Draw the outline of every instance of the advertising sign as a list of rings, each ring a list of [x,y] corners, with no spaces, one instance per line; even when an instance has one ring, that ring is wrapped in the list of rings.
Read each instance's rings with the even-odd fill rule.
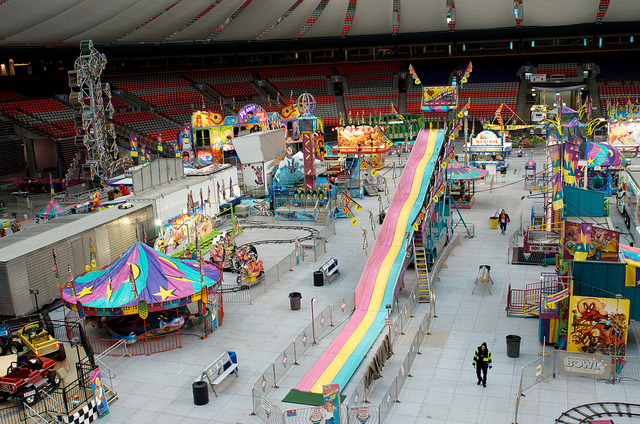
[[[423,106],[430,107],[446,107],[452,111],[456,105],[457,89],[453,86],[445,86],[443,87],[424,87]]]
[[[572,296],[569,308],[570,312],[568,334],[568,351],[604,355],[616,355],[620,356],[626,354],[626,344],[628,331],[630,299],[602,298]]]
[[[618,261],[618,256],[619,242],[620,232],[606,229],[594,226],[588,223],[576,223],[565,221],[564,240],[564,259],[574,259],[575,252],[586,252],[586,260],[595,260]]]
[[[99,417],[102,418],[109,413],[109,409],[104,390],[102,383],[100,369],[96,368],[90,372],[90,379],[95,400],[98,411]]]
[[[340,424],[340,399],[339,384],[332,384],[330,385],[323,385],[323,413],[324,419],[323,424]]]
[[[611,359],[608,357],[582,354],[578,354],[570,352],[560,352],[558,370],[560,374],[571,375],[580,375],[592,377],[605,377],[611,372]]]

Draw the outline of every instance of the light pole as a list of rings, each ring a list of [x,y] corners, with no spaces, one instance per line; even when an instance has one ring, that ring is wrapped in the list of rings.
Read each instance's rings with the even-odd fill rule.
[[[35,302],[38,315],[40,313],[40,309],[39,307],[38,300],[37,295],[38,297],[39,291],[36,289],[29,289],[30,294],[33,294],[35,298]]]

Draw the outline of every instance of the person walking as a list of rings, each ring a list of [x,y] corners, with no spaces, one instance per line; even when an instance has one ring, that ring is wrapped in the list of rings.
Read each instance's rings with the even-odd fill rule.
[[[487,347],[486,342],[483,342],[476,350],[474,354],[473,362],[473,366],[475,367],[478,380],[477,385],[480,385],[482,382],[483,387],[486,387],[487,370],[492,368],[491,354]]]
[[[505,211],[506,210],[502,209],[499,216],[499,220],[501,232],[503,234],[505,234],[507,225],[510,221],[509,216]]]

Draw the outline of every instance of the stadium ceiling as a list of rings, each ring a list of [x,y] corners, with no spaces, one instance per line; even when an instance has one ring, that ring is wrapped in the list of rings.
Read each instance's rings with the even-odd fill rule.
[[[8,0],[0,1],[0,45],[30,45],[34,46],[76,44],[85,39],[91,39],[97,44],[117,45],[202,42],[214,43],[252,41],[277,41],[299,39],[345,38],[376,35],[380,36],[451,31],[469,31],[511,28],[549,28],[573,25],[640,21],[640,0],[483,0]]]

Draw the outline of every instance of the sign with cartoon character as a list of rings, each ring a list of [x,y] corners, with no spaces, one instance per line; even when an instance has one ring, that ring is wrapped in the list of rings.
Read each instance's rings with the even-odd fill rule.
[[[592,297],[572,296],[570,302],[570,312],[568,342],[568,351],[595,354],[603,354],[623,356],[626,352],[626,344],[628,331],[630,300],[626,299],[596,298]]]
[[[340,399],[339,384],[332,384],[330,385],[323,385],[323,409],[324,419],[323,424],[340,424]]]
[[[564,259],[573,259],[576,252],[587,252],[586,260],[618,261],[619,240],[620,232],[599,227],[594,226],[588,223],[576,223],[565,221],[564,238]]]
[[[104,390],[103,386],[102,386],[100,369],[96,368],[90,372],[90,379],[95,400],[98,411],[99,417],[102,418],[109,413],[109,409]]]

